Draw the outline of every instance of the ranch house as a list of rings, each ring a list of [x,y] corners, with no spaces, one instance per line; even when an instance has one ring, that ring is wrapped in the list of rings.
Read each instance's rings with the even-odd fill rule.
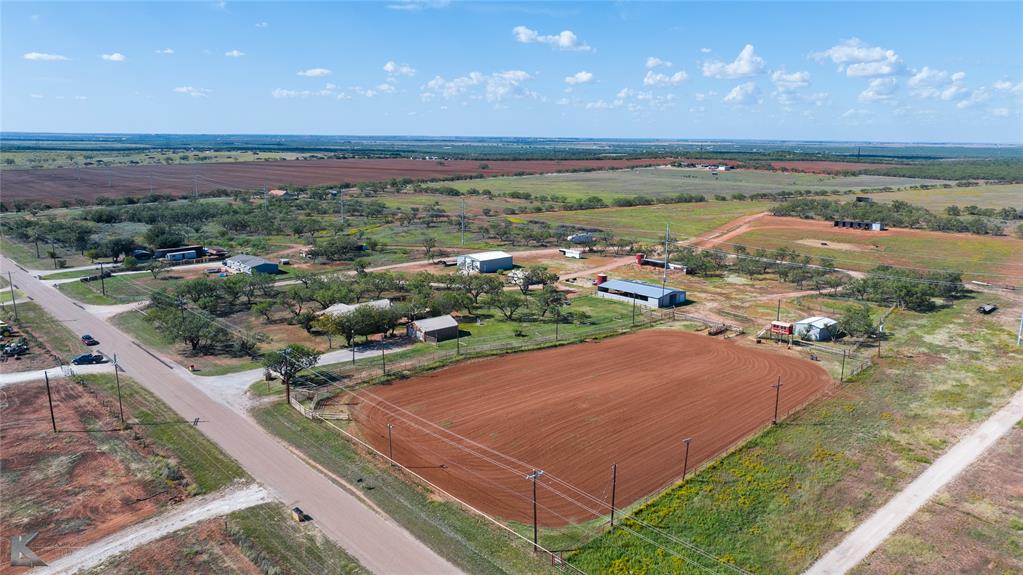
[[[441,316],[417,320],[409,323],[407,327],[407,332],[409,336],[421,341],[435,343],[457,338],[459,334],[459,328],[458,323],[450,314]]]

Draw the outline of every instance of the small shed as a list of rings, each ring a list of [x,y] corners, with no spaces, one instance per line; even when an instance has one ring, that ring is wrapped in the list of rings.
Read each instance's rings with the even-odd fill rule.
[[[474,272],[481,273],[492,273],[513,268],[513,260],[512,255],[502,251],[490,251],[461,255],[457,258],[459,270],[468,273]]]
[[[226,259],[224,265],[228,268],[237,272],[251,274],[256,273],[275,274],[279,272],[278,264],[269,261],[259,257],[245,254],[239,254]]]
[[[793,334],[802,339],[812,341],[828,341],[834,339],[838,334],[838,323],[833,319],[822,316],[814,316],[795,322],[792,326]]]
[[[441,316],[417,320],[409,323],[407,327],[407,332],[409,336],[421,341],[435,343],[452,339],[457,338],[459,334],[459,326],[457,321],[450,315]]]
[[[653,308],[672,307],[686,302],[686,292],[675,288],[654,285],[632,280],[610,280],[600,283],[597,287],[596,297],[611,299],[642,305]]]
[[[560,248],[559,252],[566,257],[570,258],[583,259],[582,250],[576,249],[564,248]]]

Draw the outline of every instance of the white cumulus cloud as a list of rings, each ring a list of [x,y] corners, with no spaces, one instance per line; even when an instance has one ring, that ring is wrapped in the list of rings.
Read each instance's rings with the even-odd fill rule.
[[[838,66],[839,72],[844,71],[848,77],[872,77],[887,76],[901,73],[904,69],[903,62],[894,50],[887,49],[867,44],[858,38],[854,37],[846,40],[824,51],[814,53],[810,56],[821,62],[829,60]]]
[[[406,64],[398,64],[392,60],[385,63],[383,67],[384,71],[393,76],[406,76],[410,77],[416,75],[416,69]]]
[[[189,86],[182,86],[172,89],[176,93],[185,94],[194,97],[206,97],[212,91],[208,89]]]
[[[324,77],[329,75],[332,73],[331,70],[324,68],[310,68],[308,69],[297,71],[297,75],[307,77]]]
[[[577,85],[591,83],[595,77],[591,72],[585,71],[580,71],[570,76],[566,76],[564,79],[565,83],[572,85]]]
[[[1003,91],[1007,91],[1013,93],[1023,93],[1023,81],[1014,84],[1013,82],[1004,80],[1002,81],[998,81],[993,84],[993,88],[997,90]]]
[[[657,57],[651,56],[647,58],[645,66],[648,69],[653,69],[659,67],[672,67],[672,62]]]
[[[162,49],[159,49],[155,50],[155,53],[160,54],[167,55],[171,55],[175,53],[175,51],[171,48],[166,48]]]
[[[241,57],[245,55],[245,53],[239,50],[235,49],[225,52],[224,56],[229,57],[236,58]]]
[[[867,88],[858,96],[858,100],[863,103],[882,102],[893,101],[897,84],[896,79],[891,77],[882,77],[876,78],[870,81]]]
[[[267,22],[263,21],[255,24],[255,27],[259,29],[264,29],[269,27],[269,23]]]
[[[126,60],[126,56],[118,52],[107,54],[102,54],[101,57],[103,60],[117,62],[122,62]]]
[[[783,91],[789,91],[794,90],[808,86],[810,82],[810,72],[803,71],[788,73],[784,69],[772,71],[771,79],[777,89]]]
[[[448,80],[440,76],[434,78],[421,87],[421,97],[426,100],[439,96],[448,99],[464,95],[476,98],[482,98],[489,102],[494,103],[513,97],[536,97],[535,93],[526,89],[523,85],[532,76],[523,70],[509,70],[489,74],[485,74],[475,71],[463,76]],[[482,95],[478,93],[482,88]]]
[[[740,52],[736,59],[730,63],[726,63],[719,61],[709,61],[704,63],[703,68],[704,76],[722,79],[732,79],[752,76],[760,73],[765,65],[764,59],[757,55],[754,48],[751,44],[747,44]]]
[[[686,80],[688,76],[685,71],[679,71],[670,75],[649,70],[644,77],[643,84],[647,86],[677,85]]]
[[[745,82],[734,87],[723,99],[724,103],[735,105],[745,105],[759,102],[759,89],[754,82]]]
[[[926,66],[920,70],[915,72],[908,82],[912,94],[920,98],[931,99],[952,100],[968,91],[963,84],[965,72],[950,73],[946,71],[931,69]]]
[[[541,34],[537,31],[524,26],[516,26],[512,32],[518,42],[528,44],[533,43],[544,44],[548,44],[557,49],[567,51],[591,51],[592,49],[589,45],[584,42],[580,41],[576,34],[570,30],[565,30],[557,34],[549,35],[545,35]]]
[[[418,12],[429,9],[438,9],[445,8],[450,5],[450,0],[401,0],[398,2],[387,5],[388,9],[407,12]]]
[[[28,52],[23,55],[24,60],[39,61],[66,61],[70,60],[68,57],[58,54],[35,52]]]

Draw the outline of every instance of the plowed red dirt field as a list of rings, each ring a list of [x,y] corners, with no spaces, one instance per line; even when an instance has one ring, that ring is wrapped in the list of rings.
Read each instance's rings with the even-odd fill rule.
[[[776,392],[771,386],[782,376],[780,413],[793,411],[821,393],[832,382],[824,370],[813,362],[696,333],[664,329],[655,329],[605,340],[461,363],[426,375],[364,390],[352,413],[359,432],[380,451],[388,453],[387,424],[392,423],[394,458],[469,504],[498,517],[525,523],[532,521],[531,485],[525,476],[535,468],[544,470],[538,491],[539,522],[545,526],[561,526],[608,514],[605,506],[574,491],[578,489],[602,501],[610,501],[610,466],[618,463],[617,506],[623,507],[680,478],[684,453],[683,438],[692,438],[689,469],[710,460],[772,420]]]
[[[518,173],[543,173],[592,168],[619,168],[667,163],[671,160],[644,159],[497,161],[450,160],[446,161],[403,159],[329,159],[142,166],[98,167],[0,171],[0,187],[3,191],[3,202],[8,203],[18,200],[37,201],[59,206],[61,199],[80,199],[90,202],[99,196],[112,197],[140,196],[153,193],[181,196],[207,192],[218,188],[243,190],[292,184],[304,186],[354,184],[362,182],[409,178],[423,180],[469,175],[503,176]]]

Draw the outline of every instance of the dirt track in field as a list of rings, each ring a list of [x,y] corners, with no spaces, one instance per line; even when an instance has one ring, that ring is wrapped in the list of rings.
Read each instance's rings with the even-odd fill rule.
[[[393,423],[394,458],[464,501],[498,517],[526,523],[531,521],[531,484],[525,477],[534,467],[546,470],[538,488],[539,522],[545,526],[560,526],[605,515],[608,509],[575,493],[576,503],[558,494],[573,491],[562,480],[602,501],[609,501],[610,466],[618,463],[617,507],[624,507],[680,478],[684,451],[682,439],[691,436],[690,469],[718,455],[772,420],[776,392],[770,386],[782,376],[781,413],[793,411],[821,393],[831,381],[823,369],[806,360],[695,333],[660,328],[605,340],[468,362],[421,376],[366,390],[352,412],[359,431],[375,448],[388,453],[387,424]]]
[[[381,159],[329,159],[168,165],[41,169],[35,170],[0,170],[0,187],[4,192],[4,204],[19,200],[36,201],[57,205],[63,199],[81,199],[91,203],[99,196],[112,197],[140,196],[155,193],[189,197],[197,189],[200,194],[220,188],[232,190],[261,189],[265,184],[271,188],[290,184],[304,186],[352,184],[393,179],[428,180],[467,175],[504,176],[520,173],[543,173],[593,168],[619,168],[662,164],[671,160],[643,159],[500,161]]]

